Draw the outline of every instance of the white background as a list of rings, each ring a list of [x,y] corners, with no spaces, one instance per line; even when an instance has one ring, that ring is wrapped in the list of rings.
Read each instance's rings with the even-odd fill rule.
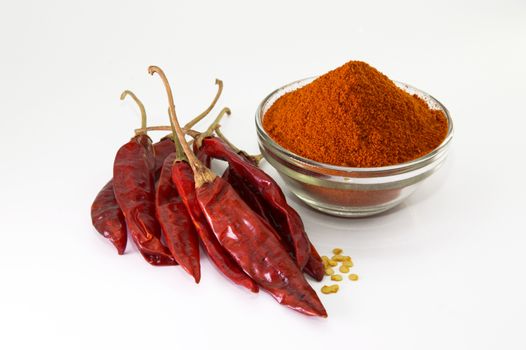
[[[524,175],[526,72],[526,3],[522,1],[434,1],[396,1],[376,2],[358,1],[236,2],[223,0],[214,2],[166,1],[140,5],[131,1],[95,2],[22,1],[0,2],[0,187],[0,349],[182,349],[189,348],[272,349],[319,349],[330,345],[358,349],[526,349],[526,248]],[[432,94],[451,110],[456,130],[448,163],[401,206],[385,215],[360,220],[340,219],[319,214],[291,198],[292,205],[302,214],[310,236],[323,254],[338,245],[353,257],[360,282],[345,282],[337,295],[321,296],[330,316],[325,320],[305,317],[278,305],[265,292],[255,296],[229,283],[203,258],[203,281],[197,286],[179,267],[157,268],[147,265],[132,246],[122,257],[91,226],[89,208],[100,187],[111,177],[114,154],[139,124],[139,113],[131,101],[122,102],[117,98],[123,89],[133,89],[145,102],[152,124],[166,124],[166,98],[159,79],[146,74],[148,64],[163,66],[173,85],[178,113],[183,123],[204,108],[215,93],[214,78],[224,79],[226,89],[218,107],[229,106],[234,114],[223,123],[225,133],[237,144],[254,153],[257,149],[253,112],[268,92],[293,80],[325,72],[353,59],[365,60],[393,79],[407,82]],[[265,170],[276,174],[266,163]]]

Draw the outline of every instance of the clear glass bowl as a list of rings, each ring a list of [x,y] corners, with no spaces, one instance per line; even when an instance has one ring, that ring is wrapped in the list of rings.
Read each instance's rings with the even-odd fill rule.
[[[399,204],[412,194],[420,183],[435,172],[445,161],[450,143],[453,135],[453,122],[447,109],[438,101],[430,95],[409,85],[399,82],[394,82],[397,86],[411,94],[415,94],[427,102],[430,108],[442,110],[448,120],[448,130],[446,138],[437,148],[422,157],[405,163],[382,167],[366,168],[344,167],[321,163],[302,157],[285,149],[271,139],[263,128],[262,120],[266,112],[275,101],[284,94],[297,89],[313,81],[317,77],[313,77],[294,82],[277,89],[265,98],[259,106],[256,112],[256,123],[259,146],[264,157],[278,172],[292,192],[305,203],[316,209],[329,214],[346,217],[359,217],[368,216],[380,213],[392,208]]]

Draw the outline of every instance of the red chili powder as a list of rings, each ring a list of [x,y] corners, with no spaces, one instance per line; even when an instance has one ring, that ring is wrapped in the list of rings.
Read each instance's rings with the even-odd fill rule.
[[[272,105],[263,118],[263,127],[272,138],[283,147],[299,155],[319,162],[342,166],[361,167],[377,167],[403,163],[425,155],[437,147],[444,139],[447,133],[448,125],[446,118],[442,111],[430,109],[425,101],[400,89],[386,76],[364,62],[350,61],[344,65],[318,78],[306,86],[283,95]]]

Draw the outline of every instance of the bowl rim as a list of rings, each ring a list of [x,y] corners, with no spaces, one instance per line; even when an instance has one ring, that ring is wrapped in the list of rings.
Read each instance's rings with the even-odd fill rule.
[[[264,116],[263,109],[267,102],[276,94],[292,85],[299,84],[310,81],[298,88],[300,88],[315,80],[319,76],[312,76],[304,79],[297,80],[282,86],[276,89],[266,96],[258,106],[255,117],[257,131],[264,141],[283,154],[287,157],[299,162],[306,164],[311,167],[318,168],[327,169],[339,172],[349,173],[354,172],[384,172],[399,171],[408,168],[412,169],[427,164],[427,162],[446,149],[452,138],[454,132],[453,121],[448,109],[439,101],[430,94],[411,85],[406,83],[394,80],[392,81],[400,88],[405,87],[429,98],[440,108],[447,118],[448,124],[448,130],[446,136],[440,145],[428,153],[416,159],[402,163],[379,167],[348,167],[319,162],[301,156],[286,149],[273,140],[263,127],[262,122]]]

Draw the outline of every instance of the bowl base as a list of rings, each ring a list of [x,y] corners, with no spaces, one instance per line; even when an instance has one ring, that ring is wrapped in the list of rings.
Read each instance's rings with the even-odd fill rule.
[[[324,206],[319,202],[314,201],[308,198],[302,196],[299,194],[295,193],[293,194],[310,207],[323,213],[339,217],[354,218],[361,218],[365,217],[372,216],[382,213],[391,209],[402,203],[402,200],[398,201],[392,201],[387,203],[383,205],[378,205],[367,207],[350,207],[328,206]]]

